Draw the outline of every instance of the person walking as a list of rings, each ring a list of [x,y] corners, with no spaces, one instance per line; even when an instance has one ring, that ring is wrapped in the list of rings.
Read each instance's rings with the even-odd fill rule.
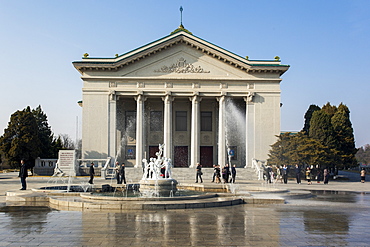
[[[115,164],[114,170],[117,182],[117,184],[120,184],[120,177],[119,172],[120,166],[118,160]]]
[[[312,184],[311,179],[311,171],[309,167],[307,167],[306,170],[305,174],[308,185]]]
[[[269,165],[268,164],[266,171],[266,173],[267,183],[271,183],[272,181],[271,175],[272,173],[272,167]]]
[[[321,169],[318,167],[317,168],[317,176],[316,174],[317,179],[317,183],[319,183],[323,180],[322,177],[323,176],[322,173]]]
[[[328,169],[324,169],[324,173],[323,171],[324,177],[324,184],[328,184],[329,180],[329,176],[330,176]]]
[[[27,176],[28,178],[28,173],[27,166],[22,158],[20,167],[19,176],[21,181],[22,187],[20,190],[26,190],[27,186],[26,181]]]
[[[118,184],[122,184],[122,180],[124,183],[125,184],[126,184],[125,173],[125,165],[126,164],[122,163],[120,168],[119,171],[120,183]]]
[[[198,183],[198,178],[200,179],[200,183],[203,183],[202,176],[203,175],[202,170],[202,166],[198,163],[197,162],[196,173],[196,182],[194,183]]]
[[[231,173],[232,177],[230,182],[233,183],[235,183],[236,175],[236,165],[234,164],[231,169]]]
[[[279,181],[279,179],[282,184],[283,182],[281,174],[281,168],[279,167],[277,167],[276,172],[276,176],[275,183]]]
[[[214,171],[213,175],[212,182],[215,182],[215,179],[217,174],[215,173],[217,173],[216,168],[218,166],[214,165],[213,164]]]
[[[94,174],[95,176],[94,164],[95,163],[91,162],[89,170],[90,179],[88,183],[91,184],[93,184]]]
[[[288,176],[288,169],[286,165],[283,165],[282,171],[281,171],[284,183],[285,184],[287,184]]]
[[[365,168],[362,168],[360,173],[361,179],[361,183],[364,183],[365,182],[366,172]]]
[[[229,183],[230,169],[229,164],[226,164],[225,167],[225,183]]]
[[[298,164],[296,164],[295,167],[296,178],[297,184],[301,184],[301,170]]]
[[[221,172],[220,165],[218,165],[215,167],[216,179],[216,183],[220,183],[221,181]]]

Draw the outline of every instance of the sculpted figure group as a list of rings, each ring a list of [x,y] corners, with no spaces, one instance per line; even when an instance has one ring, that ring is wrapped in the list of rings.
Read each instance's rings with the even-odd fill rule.
[[[156,153],[157,158],[150,158],[148,163],[147,159],[143,159],[142,161],[144,164],[144,171],[142,179],[144,180],[149,179],[170,178],[172,178],[172,163],[170,158],[162,157],[163,152],[164,144],[159,144],[159,152]]]

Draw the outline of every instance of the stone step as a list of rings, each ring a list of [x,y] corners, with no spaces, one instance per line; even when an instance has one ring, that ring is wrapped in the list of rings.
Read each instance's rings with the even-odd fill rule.
[[[195,168],[172,168],[172,177],[179,181],[195,181],[196,176],[196,172]],[[239,179],[254,181],[257,181],[257,176],[253,168],[237,168],[236,182]],[[125,169],[126,181],[132,183],[136,182],[141,180],[143,174],[141,168],[127,167]],[[202,168],[203,176],[202,174],[203,181],[212,181],[213,176],[214,172],[213,168]],[[109,169],[107,173],[107,179],[115,179],[115,174],[113,173],[113,169]]]

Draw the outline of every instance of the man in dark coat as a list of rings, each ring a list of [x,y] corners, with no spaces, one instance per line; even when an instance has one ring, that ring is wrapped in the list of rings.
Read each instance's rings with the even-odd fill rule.
[[[295,167],[296,178],[297,184],[301,184],[301,170],[298,164],[296,164]]]
[[[288,167],[285,165],[284,165],[281,171],[282,176],[283,178],[284,184],[287,184],[288,178]]]
[[[93,184],[94,175],[95,175],[94,167],[94,163],[92,162],[90,165],[89,173],[90,177],[90,179],[88,183],[91,184]]]
[[[229,177],[231,173],[230,170],[229,164],[226,164],[225,167],[225,183],[229,183]]]
[[[121,185],[123,180],[124,184],[126,184],[125,173],[125,165],[126,164],[122,163],[120,168],[119,171],[120,181],[120,183]]]
[[[196,173],[196,183],[198,183],[198,178],[200,179],[200,183],[203,183],[202,176],[203,172],[202,174],[202,166],[198,163],[197,162]]]
[[[21,163],[21,165],[19,173],[20,181],[21,179],[22,188],[19,190],[26,190],[27,185],[26,184],[26,179],[28,176],[27,166],[22,158]]]
[[[231,183],[235,183],[236,175],[236,165],[234,164],[231,168],[231,173],[232,177],[230,181]]]

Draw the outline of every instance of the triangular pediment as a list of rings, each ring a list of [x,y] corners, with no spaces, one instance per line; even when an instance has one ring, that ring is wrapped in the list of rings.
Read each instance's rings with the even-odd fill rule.
[[[225,64],[236,69],[247,73],[264,72],[269,72],[282,74],[290,67],[286,65],[281,65],[279,60],[271,61],[253,61],[246,59],[186,32],[180,31],[148,44],[129,52],[115,58],[92,58],[86,57],[81,61],[73,62],[74,66],[81,72],[94,70],[123,71],[130,67],[132,68],[139,63],[143,66],[143,64],[156,63],[151,61],[154,56],[159,60],[157,65],[163,65],[155,70],[154,68],[155,73],[160,73],[159,71],[170,73],[179,73],[179,71],[189,71],[186,74],[198,73],[196,74],[205,73],[201,64],[195,64],[201,61],[206,62],[203,66],[207,64],[206,57],[217,60],[225,66]],[[177,53],[175,58],[168,55],[168,50]],[[167,55],[167,61],[162,60]],[[187,62],[181,62],[181,57]],[[178,66],[179,63],[185,66]],[[163,53],[164,56],[158,55]]]
[[[208,77],[217,78],[239,78],[244,77],[248,74],[242,72],[241,70],[229,65],[225,65],[225,63],[207,55],[202,52],[184,44],[179,44],[154,55],[129,66],[127,66],[118,71],[116,75],[123,77],[155,77],[178,78],[210,78]]]

